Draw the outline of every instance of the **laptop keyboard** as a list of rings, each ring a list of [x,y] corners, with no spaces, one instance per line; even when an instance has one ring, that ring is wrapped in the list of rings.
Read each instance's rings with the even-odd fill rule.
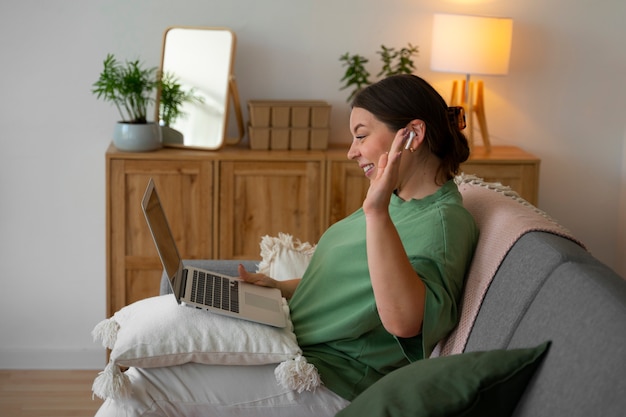
[[[200,271],[193,270],[192,283],[191,301],[201,304],[218,308],[236,313],[239,313],[239,282],[236,280],[232,280]]]

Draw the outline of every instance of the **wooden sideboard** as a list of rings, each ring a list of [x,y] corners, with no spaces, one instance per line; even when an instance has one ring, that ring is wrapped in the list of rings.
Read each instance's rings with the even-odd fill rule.
[[[262,151],[239,147],[227,147],[219,151],[208,151],[166,148],[154,152],[140,153],[121,152],[111,145],[106,154],[107,313],[109,317],[122,307],[138,300],[158,294],[162,268],[139,204],[150,177],[154,179],[182,257],[186,259],[259,259],[259,242],[263,235],[275,235],[279,232],[289,233],[303,241],[316,242],[327,227],[360,207],[368,187],[369,182],[355,162],[346,159],[347,147],[304,151]],[[531,203],[537,204],[540,159],[516,147],[496,147],[487,155],[481,147],[475,148],[471,158],[462,167],[463,172],[509,185]]]

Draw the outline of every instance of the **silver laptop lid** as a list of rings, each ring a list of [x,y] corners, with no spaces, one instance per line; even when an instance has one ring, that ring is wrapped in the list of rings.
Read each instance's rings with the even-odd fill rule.
[[[148,183],[141,205],[144,214],[164,269],[169,279],[171,288],[179,304],[182,294],[182,288],[183,283],[182,276],[182,260],[180,256],[172,233],[158,195],[152,177]]]

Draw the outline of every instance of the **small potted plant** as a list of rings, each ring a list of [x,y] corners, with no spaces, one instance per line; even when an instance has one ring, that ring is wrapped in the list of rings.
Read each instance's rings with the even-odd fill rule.
[[[377,52],[380,56],[383,65],[380,72],[375,76],[380,77],[386,77],[398,74],[412,74],[416,68],[413,61],[413,56],[418,53],[418,47],[414,46],[409,43],[407,47],[402,48],[398,51],[393,48],[388,48],[384,45],[381,45],[381,49]],[[353,88],[347,99],[349,103],[356,93],[372,83],[369,78],[370,74],[365,66],[369,61],[366,57],[356,54],[346,53],[340,56],[340,60],[346,68],[344,75],[340,81],[345,84],[339,89]]]
[[[160,90],[159,107],[159,118],[162,131],[163,142],[167,144],[181,144],[184,142],[182,133],[172,127],[176,120],[184,115],[182,108],[183,104],[189,102],[194,102],[200,104],[204,103],[204,99],[196,94],[194,89],[185,90],[180,83],[177,77],[172,72],[165,72],[161,78],[159,85]]]
[[[108,54],[104,62],[104,67],[99,78],[93,85],[92,93],[99,99],[113,103],[118,110],[121,120],[116,124],[113,137],[113,143],[119,149],[125,151],[149,151],[162,147],[161,130],[157,122],[147,122],[147,107],[154,102],[153,94],[156,90],[158,83],[156,76],[156,68],[144,68],[140,60],[128,61],[124,64],[120,63],[112,54]]]
[[[357,54],[351,55],[347,52],[340,57],[340,61],[343,61],[343,66],[347,67],[344,75],[341,80],[345,85],[341,87],[342,90],[351,87],[353,88],[351,93],[347,99],[348,103],[353,98],[355,94],[363,88],[372,83],[369,79],[370,74],[365,67],[365,64],[369,62],[369,60],[363,56]]]
[[[409,43],[407,47],[402,48],[398,51],[393,48],[388,48],[381,44],[381,50],[377,52],[380,56],[381,61],[383,62],[383,66],[381,70],[377,75],[378,77],[382,76],[386,77],[399,74],[412,74],[416,68],[412,59],[413,55],[418,54],[418,48]]]

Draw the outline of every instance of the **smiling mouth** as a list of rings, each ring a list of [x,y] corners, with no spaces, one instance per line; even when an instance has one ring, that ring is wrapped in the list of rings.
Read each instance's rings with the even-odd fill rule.
[[[371,173],[375,167],[375,165],[373,164],[366,164],[368,165],[364,165],[362,168],[366,176],[370,174],[368,173]]]

